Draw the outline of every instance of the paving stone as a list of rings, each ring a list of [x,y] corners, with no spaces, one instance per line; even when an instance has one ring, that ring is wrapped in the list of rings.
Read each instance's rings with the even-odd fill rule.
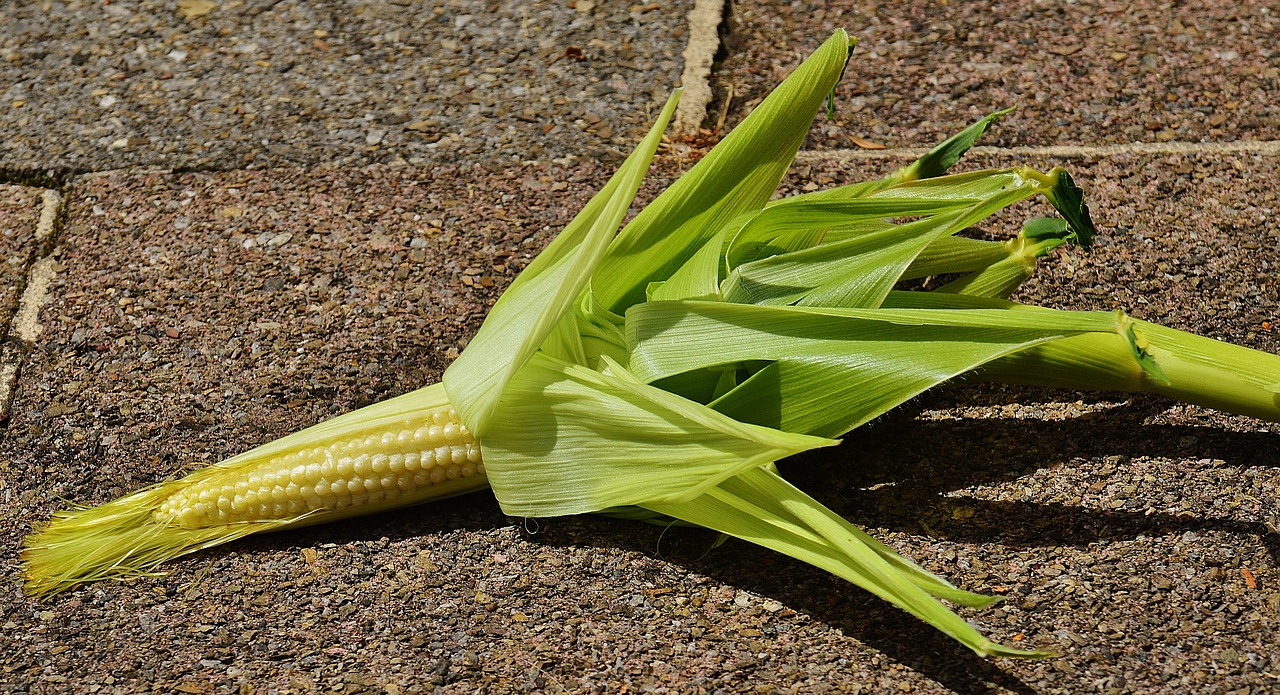
[[[0,262],[0,328],[0,335],[8,327],[16,306],[22,281],[33,255],[36,232],[42,209],[42,189],[0,183]]]
[[[313,420],[434,381],[485,315],[488,304],[599,183],[594,165],[570,169],[457,165],[430,170],[408,168],[242,171],[213,174],[100,174],[77,181],[59,245],[64,269],[51,284],[52,300],[43,313],[46,335],[31,361],[9,433],[41,432],[38,441],[85,453],[120,454],[125,479],[112,481],[115,463],[89,469],[48,489],[51,503],[57,495],[100,501],[113,495],[109,487],[171,474],[192,459],[212,462],[253,441],[270,439]],[[266,410],[290,403],[305,407],[280,422]],[[202,444],[179,455],[173,447],[191,439]]]
[[[1201,1],[1170,5],[1156,1],[1053,3],[998,2],[981,4],[958,2],[884,4],[860,0],[777,2],[762,0],[735,4],[724,67],[715,76],[721,96],[711,113],[722,112],[725,89],[734,87],[727,122],[735,125],[777,82],[836,28],[845,27],[859,42],[837,95],[837,119],[814,125],[808,147],[847,148],[868,144],[895,147],[929,146],[988,113],[1013,105],[1020,109],[990,142],[998,145],[1095,144],[1126,142],[1272,140],[1280,138],[1280,54],[1271,38],[1280,35],[1280,14],[1273,3],[1251,0],[1229,4]]]
[[[7,8],[0,53],[0,168],[31,173],[102,170],[133,166],[203,169],[258,168],[294,164],[545,159],[568,155],[613,156],[626,152],[680,79],[689,0],[660,4],[575,2],[491,3],[468,0],[392,2],[265,0],[118,1],[52,0]]]
[[[12,576],[0,599],[6,677],[42,688],[272,688],[441,687],[447,691],[704,689],[742,692],[761,686],[784,690],[1075,693],[1101,684],[1121,691],[1151,687],[1190,692],[1270,689],[1278,665],[1271,642],[1280,622],[1274,598],[1277,448],[1264,424],[1144,397],[1128,399],[966,384],[922,399],[851,436],[846,446],[785,468],[803,487],[898,549],[967,588],[1006,594],[998,607],[964,613],[998,639],[1059,650],[1062,658],[1030,663],[984,661],[898,611],[807,565],[738,543],[708,551],[710,536],[592,518],[541,520],[531,536],[484,494],[366,519],[251,539],[174,562],[168,577],[86,586],[41,606],[24,598]],[[610,173],[600,164],[386,167],[167,174],[122,172],[79,179],[71,192],[60,271],[0,454],[0,559],[12,567],[23,532],[68,500],[93,503],[435,378],[478,325],[490,301]],[[1277,265],[1275,156],[1125,156],[1029,164],[1066,164],[1088,190],[1097,220],[1109,230],[1089,256],[1072,249],[1050,261],[1022,298],[1073,308],[1126,307],[1141,316],[1276,352],[1277,294],[1266,278]],[[809,159],[785,184],[789,191],[865,178],[898,162]],[[684,163],[664,162],[644,197]],[[965,167],[1011,165],[1009,158],[975,157]],[[1007,217],[984,228],[995,235],[1017,228]],[[1046,210],[1026,204],[1017,217]]]

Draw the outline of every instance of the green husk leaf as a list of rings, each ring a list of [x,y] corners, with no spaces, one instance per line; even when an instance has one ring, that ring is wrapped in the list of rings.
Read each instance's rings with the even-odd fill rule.
[[[1068,230],[1069,226],[1064,219],[1041,217],[1029,220],[1024,224],[1020,236],[1027,239],[1040,240],[1046,239],[1063,240],[1068,236]]]
[[[608,371],[600,372],[538,354],[511,380],[495,417],[491,436],[482,442],[486,472],[504,511],[513,516],[556,516],[594,512],[615,507],[692,499],[736,472],[764,465],[807,449],[835,444],[834,440],[779,431],[733,420],[702,405],[638,381],[617,364],[605,359]]]
[[[972,294],[977,297],[1007,298],[1036,272],[1036,259],[1076,237],[1064,220],[1053,218],[1037,218],[1027,221],[1018,236],[1006,242],[974,242],[977,246],[936,250],[940,255],[933,261],[958,260],[963,251],[969,251],[968,264],[957,264],[947,272],[968,271],[968,275],[956,279],[933,291],[960,294]],[[988,247],[995,252],[995,256],[987,256]],[[949,256],[941,256],[946,252],[950,252]]]
[[[851,307],[874,307],[893,286],[915,255],[937,237],[958,232],[966,226],[964,211],[957,211],[932,216],[893,228],[799,251],[777,255],[743,265],[731,273],[723,285],[722,294],[724,301],[749,304],[840,306]]]
[[[741,421],[820,436],[837,436],[881,414],[925,390],[1001,356],[1052,339],[1084,332],[1116,330],[1116,314],[1104,312],[1019,312],[999,310],[933,311],[736,305],[713,302],[652,302],[634,308],[627,314],[627,339],[631,357],[630,370],[647,383],[690,371],[752,361],[771,362],[711,406]]]
[[[798,195],[772,202],[770,206],[796,200],[843,199],[865,197],[885,188],[910,181],[941,176],[967,152],[997,119],[1015,110],[1011,107],[987,116],[939,144],[910,164],[900,168],[888,176],[878,180],[867,181]]]
[[[768,208],[754,215],[732,235],[724,253],[726,271],[746,263],[781,254],[809,249],[827,240],[829,230],[853,229],[864,233],[868,228],[865,223],[877,223],[870,229],[884,229],[883,218],[931,215],[957,210],[972,204],[972,200],[941,195],[934,197],[915,196],[902,198],[872,197],[849,200],[817,201],[806,200]],[[837,240],[847,236],[836,231]]]
[[[1073,241],[1083,249],[1088,251],[1097,232],[1092,220],[1088,207],[1083,198],[1083,191],[1066,171],[1056,167],[1049,172],[1053,184],[1046,195],[1052,204],[1066,220],[1074,236]]]
[[[989,241],[960,236],[945,236],[934,241],[918,254],[901,276],[900,280],[910,280],[939,275],[975,272],[1006,259],[1011,255],[1011,248],[1005,241]]]
[[[478,438],[489,431],[490,420],[507,382],[556,330],[579,297],[632,202],[682,91],[676,90],[648,134],[611,179],[563,231],[527,266],[491,309],[485,321],[465,351],[447,369],[442,380],[462,420]],[[581,354],[580,346],[561,347],[560,354]],[[557,334],[562,338],[572,338],[572,332],[564,331]]]
[[[1009,107],[986,116],[938,145],[907,167],[900,176],[903,181],[931,178],[941,175],[958,161],[981,137],[996,120],[1014,111],[1016,107]]]
[[[733,269],[721,290],[725,301],[744,303],[858,307],[876,307],[917,256],[934,242],[957,233],[1002,208],[1045,190],[1042,177],[1026,169],[1010,169],[936,178],[894,186],[868,197],[849,201],[824,201],[830,210],[839,210],[839,202],[857,212],[860,204],[887,203],[897,210],[896,216],[927,214],[924,219],[856,236],[843,235],[841,240],[757,260]],[[776,206],[761,214],[777,216],[792,209],[788,206]],[[938,206],[930,212],[918,212],[922,204]],[[864,217],[855,215],[852,220],[861,222]],[[838,219],[828,223],[839,226]]]
[[[592,290],[603,308],[618,313],[643,300],[650,283],[667,279],[740,213],[760,209],[770,199],[804,139],[821,104],[840,77],[848,57],[851,43],[845,31],[838,30],[781,84],[737,127],[696,165],[638,214],[617,237],[592,280]]]
[[[745,471],[710,490],[697,499],[684,502],[645,504],[647,509],[724,533],[769,548],[833,573],[903,609],[984,656],[1037,658],[1049,655],[1045,652],[1018,650],[993,643],[929,594],[947,597],[965,605],[987,605],[992,599],[960,590],[876,542],[771,471],[757,468]]]

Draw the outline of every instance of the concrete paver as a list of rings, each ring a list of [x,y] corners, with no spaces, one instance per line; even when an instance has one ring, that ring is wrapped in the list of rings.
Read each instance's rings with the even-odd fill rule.
[[[998,640],[1056,650],[1061,658],[1027,663],[982,660],[892,607],[816,569],[740,542],[713,549],[709,534],[588,517],[532,521],[506,518],[488,492],[348,522],[247,539],[171,563],[168,577],[85,586],[45,604],[23,597],[15,564],[24,533],[68,502],[95,503],[437,379],[505,286],[604,181],[681,75],[691,3],[216,0],[44,0],[8,8],[0,35],[0,180],[0,215],[0,316],[8,326],[24,278],[48,283],[28,305],[32,334],[6,346],[3,364],[23,364],[10,420],[0,432],[0,564],[9,568],[0,597],[0,690],[531,692],[653,690],[849,692],[1268,692],[1280,686],[1277,500],[1280,482],[1274,426],[1147,397],[1091,395],[969,383],[922,397],[850,436],[845,446],[783,465],[788,476],[834,510],[962,587],[1006,596],[996,607],[964,613]],[[901,164],[900,152],[836,151],[867,144],[923,148],[997,107],[1019,104],[961,167],[1065,164],[1084,186],[1104,234],[1093,252],[1060,251],[1020,293],[1023,300],[1074,309],[1113,309],[1264,350],[1280,353],[1279,157],[1277,11],[1266,3],[1000,4],[800,3],[735,3],[716,82],[734,85],[728,127],[836,26],[861,39],[838,97],[836,122],[817,121],[787,192],[871,177]],[[675,177],[699,143],[678,143],[659,158],[642,200]],[[34,187],[67,182],[56,255],[29,235],[63,202]],[[1006,235],[1045,205],[1024,204],[978,231]],[[1076,149],[1010,152],[1000,147],[1065,144]]]
[[[627,150],[680,79],[690,0],[659,4],[572,2],[493,3],[468,0],[390,2],[262,0],[118,1],[49,0],[7,7],[0,49],[0,170],[78,172],[137,166],[233,169],[298,164],[539,159]]]
[[[18,294],[28,265],[32,259],[37,228],[42,210],[42,189],[6,184],[0,184],[0,326],[8,327],[18,300]]]
[[[947,2],[888,4],[856,0],[777,2],[765,0],[736,4],[729,56],[715,78],[722,94],[730,84],[734,90],[727,123],[733,125],[802,57],[839,26],[859,40],[840,90],[836,121],[816,123],[807,146],[814,148],[858,147],[854,138],[889,147],[928,146],[992,111],[1015,105],[1020,110],[990,143],[1007,146],[1182,141],[1274,140],[1280,138],[1280,53],[1272,39],[1280,33],[1280,12],[1270,2],[1108,3]]]
[[[999,639],[1058,649],[1064,657],[1040,663],[993,663],[971,656],[922,624],[815,569],[737,542],[708,553],[706,536],[591,518],[543,520],[531,536],[484,494],[366,519],[252,539],[175,562],[169,577],[87,586],[44,606],[21,598],[16,580],[6,582],[4,675],[48,687],[142,689],[276,687],[295,690],[442,687],[453,692],[670,688],[742,691],[764,683],[784,689],[959,691],[1076,692],[1092,683],[1185,690],[1267,689],[1279,664],[1269,642],[1280,623],[1268,585],[1275,566],[1276,449],[1264,424],[1162,402],[970,386],[923,399],[827,454],[790,466],[789,473],[837,511],[964,587],[1007,594],[1000,607],[968,614]],[[43,344],[31,357],[0,454],[0,555],[11,565],[26,527],[69,500],[91,503],[434,379],[481,321],[487,304],[610,173],[599,163],[564,164],[116,174],[81,178],[72,190]],[[1113,229],[1088,257],[1074,250],[1049,264],[1024,298],[1077,308],[1130,307],[1135,314],[1274,351],[1280,301],[1265,275],[1276,267],[1276,157],[1165,156],[1087,158],[1066,163],[1088,189],[1099,222]],[[896,162],[808,159],[786,183],[791,191],[868,176]],[[1194,497],[1170,498],[1160,483],[1174,475],[1198,481]],[[660,162],[646,197],[679,168]],[[1010,164],[1007,158],[978,157],[966,168]]]

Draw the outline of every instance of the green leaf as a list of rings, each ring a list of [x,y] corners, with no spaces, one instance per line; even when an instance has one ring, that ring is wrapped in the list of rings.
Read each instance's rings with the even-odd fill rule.
[[[485,321],[462,355],[448,367],[442,381],[463,422],[480,438],[489,431],[492,414],[508,381],[559,327],[558,338],[572,340],[574,335],[561,324],[581,293],[632,202],[681,93],[678,89],[671,97],[650,132],[612,178],[563,231],[522,272],[491,309]],[[582,346],[560,346],[557,351],[562,354],[582,354]]]
[[[993,599],[960,590],[895,553],[768,470],[755,468],[728,479],[693,501],[645,504],[644,508],[724,533],[769,548],[833,573],[903,609],[984,656],[998,656],[1036,658],[1048,655],[1043,652],[1018,650],[995,644],[976,631],[972,626],[934,599],[932,594],[966,605],[987,606]]]
[[[1065,220],[1054,218],[1035,218],[1026,223],[1018,237],[1007,242],[994,244],[1003,251],[1003,256],[978,267],[963,268],[968,274],[934,290],[941,293],[953,293],[1006,299],[1033,274],[1037,265],[1037,258],[1075,237]]]
[[[650,284],[647,300],[721,299],[720,282],[727,271],[744,263],[782,253],[814,247],[830,234],[842,239],[856,231],[887,229],[892,226],[879,221],[884,216],[921,215],[953,209],[965,203],[956,201],[906,200],[877,199],[846,201],[801,201],[794,204],[741,214],[708,240],[666,280]]]
[[[910,181],[939,176],[956,163],[963,154],[968,151],[994,122],[1015,109],[1009,108],[989,115],[936,146],[911,164],[901,168],[884,178],[793,196],[785,200],[847,199],[865,197],[885,188]],[[773,201],[770,206],[778,204],[783,201]]]
[[[829,439],[789,433],[735,421],[705,406],[638,381],[606,358],[607,372],[599,372],[537,354],[511,380],[493,420],[495,426],[483,443],[484,466],[503,511],[513,516],[554,516],[594,512],[614,507],[693,499],[729,476],[816,447],[835,444]]]
[[[631,355],[630,370],[647,383],[690,371],[752,361],[771,362],[713,405],[719,411],[746,422],[821,436],[838,436],[926,390],[999,357],[1057,337],[1093,331],[1115,331],[1117,318],[1114,313],[986,310],[905,310],[762,306],[687,301],[650,303],[632,308],[627,314],[627,341]]]
[[[1050,238],[1055,239],[1061,239],[1067,236],[1068,225],[1065,220],[1041,217],[1029,220],[1024,224],[1020,236],[1030,239],[1037,240]]]
[[[798,220],[840,225],[838,217],[819,217],[819,212],[835,216],[846,207],[850,220],[859,222],[868,217],[930,215],[917,221],[856,236],[840,235],[845,239],[767,258],[743,265],[732,272],[721,289],[726,301],[743,303],[859,307],[876,307],[922,251],[933,243],[961,231],[1005,207],[1047,189],[1042,175],[1024,167],[943,177],[891,186],[869,197],[846,201],[812,201],[772,207],[758,217],[779,218],[794,210]],[[862,205],[875,212],[862,212]]]
[[[646,293],[646,300],[711,299],[719,299],[719,285],[723,256],[723,249],[727,244],[727,236],[732,229],[731,225],[724,230],[708,239],[703,246],[687,258],[682,265],[665,280],[651,282]]]
[[[1088,250],[1097,231],[1092,221],[1088,207],[1083,198],[1083,192],[1068,173],[1060,168],[1056,168],[1047,173],[1053,185],[1046,194],[1052,204],[1066,220],[1074,235],[1074,240],[1081,248]]]
[[[966,207],[976,201],[958,198],[913,196],[909,198],[874,197],[860,199],[823,201],[803,200],[762,210],[738,229],[731,238],[726,254],[726,270],[731,270],[744,263],[787,252],[804,250],[827,240],[827,234],[803,235],[798,233],[809,231],[853,228],[861,232],[869,228],[863,223],[898,217],[933,215]],[[834,239],[848,238],[849,234],[837,232]],[[886,229],[886,224],[871,225],[870,229]]]
[[[903,271],[919,251],[939,236],[958,232],[966,227],[964,211],[955,211],[838,242],[774,256],[743,265],[730,274],[723,286],[722,295],[725,301],[749,304],[795,304],[827,306],[874,307],[899,279]]]
[[[602,307],[618,313],[643,300],[650,283],[667,279],[740,213],[761,208],[772,196],[805,137],[823,100],[838,80],[848,58],[850,42],[846,33],[840,29],[770,94],[738,127],[712,149],[706,156],[633,219],[613,243],[590,285]]]
[[[1012,252],[1007,242],[982,240],[959,236],[947,236],[934,240],[914,258],[909,266],[901,275],[901,280],[911,280],[937,275],[973,272],[1009,258]]]
[[[902,175],[903,180],[925,179],[939,176],[956,163],[980,138],[995,121],[1015,110],[1011,107],[990,114],[938,145],[906,168]]]

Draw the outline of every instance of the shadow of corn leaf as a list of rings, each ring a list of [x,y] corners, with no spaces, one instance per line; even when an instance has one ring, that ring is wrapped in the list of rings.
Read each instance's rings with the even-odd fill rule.
[[[783,464],[783,474],[823,503],[858,525],[956,541],[1028,547],[1086,546],[1094,542],[1217,530],[1257,538],[1276,562],[1280,562],[1280,536],[1267,522],[1153,511],[1149,508],[1094,509],[1060,502],[988,500],[948,496],[976,486],[1016,479],[1044,469],[1095,461],[1119,471],[1131,460],[1161,458],[1198,460],[1197,466],[1234,470],[1250,466],[1280,467],[1280,447],[1270,431],[1238,431],[1194,425],[1144,424],[1169,407],[1168,401],[1140,396],[1108,402],[1108,409],[1062,420],[1004,418],[919,420],[923,408],[947,408],[957,397],[944,393],[941,397],[927,396],[848,435],[843,446],[799,457]],[[609,520],[548,524],[545,532],[530,538],[536,543],[621,546],[670,561],[728,584],[776,599],[789,608],[835,628],[955,692],[1036,692],[997,663],[983,659],[899,610],[813,567],[744,543],[735,543],[732,552],[706,552],[712,540],[706,532],[688,529],[658,532],[635,525],[629,535]],[[1038,394],[986,394],[959,397],[965,405],[1018,402],[1021,408],[1037,403]],[[928,525],[923,517],[962,518],[964,522]]]

